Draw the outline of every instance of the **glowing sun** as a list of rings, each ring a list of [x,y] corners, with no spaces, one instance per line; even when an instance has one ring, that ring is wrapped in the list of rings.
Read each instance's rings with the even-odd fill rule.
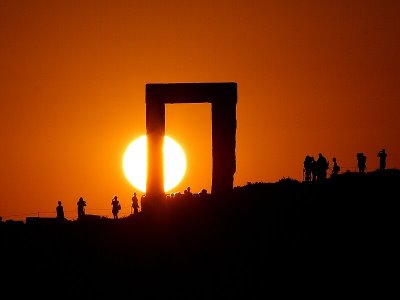
[[[147,164],[147,138],[145,134],[132,142],[126,149],[123,159],[123,167],[124,173],[129,182],[136,188],[142,192],[146,192]],[[179,184],[185,174],[186,168],[186,157],[184,152],[180,145],[171,138],[165,135],[164,140],[164,188],[165,192],[169,191]]]

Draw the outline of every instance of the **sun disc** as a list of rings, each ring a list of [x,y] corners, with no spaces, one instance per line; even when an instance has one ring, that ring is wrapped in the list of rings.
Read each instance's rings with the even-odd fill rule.
[[[147,139],[146,135],[143,135],[132,142],[132,143],[128,145],[123,158],[123,169],[125,176],[134,187],[143,192],[146,192],[147,166]],[[177,186],[184,176],[186,171],[186,157],[184,151],[178,143],[168,136],[164,136],[164,141],[164,187],[165,193]]]

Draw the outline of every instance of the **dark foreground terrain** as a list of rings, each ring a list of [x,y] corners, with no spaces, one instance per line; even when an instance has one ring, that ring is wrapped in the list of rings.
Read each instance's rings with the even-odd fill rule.
[[[32,298],[105,299],[129,298],[134,299],[260,299],[286,296],[324,298],[328,296],[345,297],[380,297],[397,292],[399,222],[398,217],[399,212],[400,170],[388,170],[383,173],[354,174],[348,173],[322,183],[301,183],[288,179],[273,183],[257,183],[235,188],[232,194],[220,199],[171,200],[156,210],[144,210],[139,215],[117,220],[92,219],[56,224],[0,224],[1,285],[0,296],[10,293],[14,299]]]

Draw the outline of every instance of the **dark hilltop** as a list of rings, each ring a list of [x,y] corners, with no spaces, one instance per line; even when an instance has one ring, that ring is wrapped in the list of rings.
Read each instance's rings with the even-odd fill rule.
[[[234,189],[232,193],[219,199],[209,198],[171,199],[155,209],[144,210],[139,214],[116,220],[97,218],[60,223],[30,222],[25,224],[2,222],[0,228],[1,269],[3,276],[1,294],[10,293],[15,299],[25,297],[83,299],[121,298],[142,299],[262,299],[276,295],[320,298],[328,296],[344,297],[377,296],[382,297],[394,291],[399,249],[397,245],[400,183],[400,170],[392,169],[362,174],[348,172],[322,182],[299,182],[286,177],[275,183],[251,183]]]

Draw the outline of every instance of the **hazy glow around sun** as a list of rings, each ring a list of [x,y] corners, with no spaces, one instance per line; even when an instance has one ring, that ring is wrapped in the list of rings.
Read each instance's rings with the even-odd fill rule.
[[[125,176],[133,186],[142,192],[146,192],[147,164],[147,138],[145,134],[132,142],[126,149],[123,159],[123,169]],[[165,193],[177,186],[184,176],[186,171],[186,157],[184,152],[180,145],[168,136],[164,136],[164,187]]]

